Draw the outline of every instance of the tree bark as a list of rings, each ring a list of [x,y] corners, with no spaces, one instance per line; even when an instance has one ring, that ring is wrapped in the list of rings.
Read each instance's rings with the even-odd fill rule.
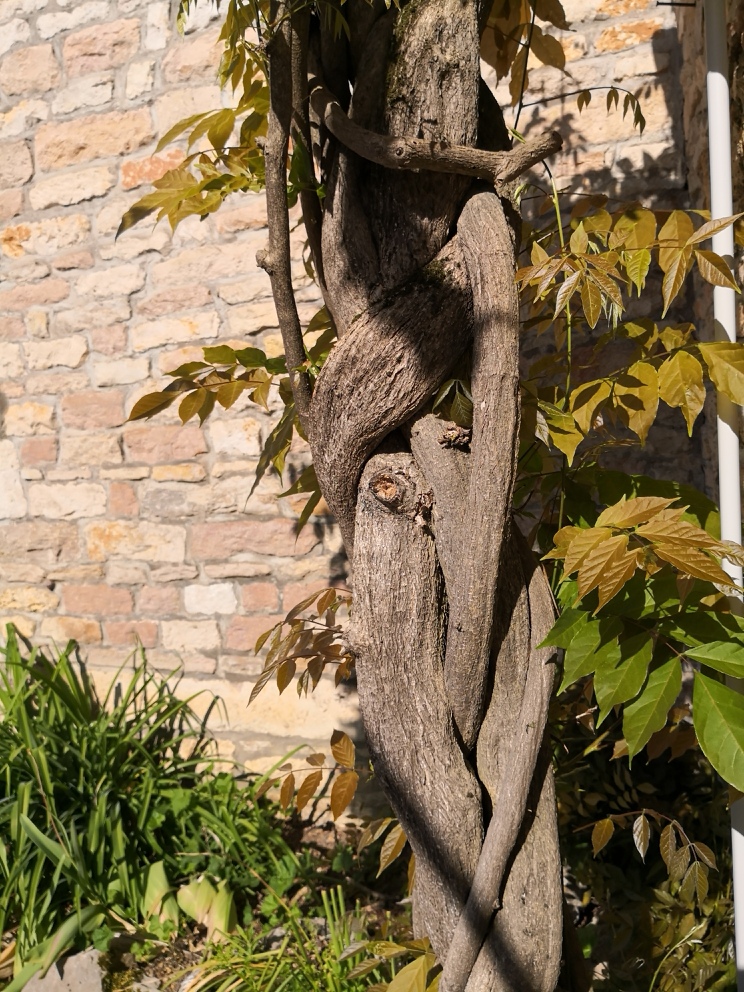
[[[497,104],[479,77],[478,41],[481,10],[475,0],[413,0],[399,9],[347,0],[348,36],[335,37],[323,20],[309,28],[296,16],[268,45],[272,112],[266,146],[270,225],[278,218],[268,258],[287,355],[298,353],[296,309],[286,295],[288,254],[277,179],[292,120],[300,141],[312,143],[325,195],[319,205],[302,200],[313,254],[339,338],[308,396],[305,376],[292,377],[323,495],[337,518],[353,567],[354,609],[350,638],[355,652],[360,703],[373,766],[416,856],[413,921],[417,934],[428,936],[443,968],[439,992],[553,992],[561,961],[562,903],[553,780],[545,729],[554,674],[549,651],[538,647],[553,623],[553,604],[544,575],[510,520],[519,430],[519,314],[516,287],[516,215],[499,181],[516,176],[560,141],[549,134],[513,151]],[[474,413],[470,451],[445,446],[448,424],[430,413],[430,398],[459,362],[470,355]],[[301,106],[287,117],[285,80]]]

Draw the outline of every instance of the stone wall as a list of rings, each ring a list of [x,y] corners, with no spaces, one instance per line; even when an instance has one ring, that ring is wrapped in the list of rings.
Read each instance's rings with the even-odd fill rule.
[[[336,526],[320,515],[296,538],[297,500],[275,500],[279,480],[268,480],[251,496],[252,472],[271,421],[245,402],[213,416],[204,427],[181,427],[173,410],[145,424],[124,422],[137,397],[164,384],[163,372],[200,355],[200,343],[250,341],[276,355],[281,347],[267,277],[255,266],[255,253],[266,238],[263,198],[247,195],[203,223],[192,217],[174,233],[147,222],[113,240],[122,212],[185,153],[178,147],[154,154],[156,140],[177,120],[227,101],[214,82],[217,30],[211,9],[200,4],[183,38],[176,36],[170,3],[142,0],[0,0],[0,418],[0,614],[38,642],[78,640],[96,678],[109,681],[139,638],[158,668],[184,667],[183,690],[217,692],[226,702],[216,727],[235,757],[263,764],[302,739],[321,746],[334,726],[357,733],[354,699],[321,683],[313,701],[299,701],[291,690],[279,701],[273,686],[248,710],[247,699],[260,666],[251,650],[256,637],[308,592],[344,578],[346,569]],[[569,0],[567,8],[576,30],[564,34],[568,76],[535,65],[531,97],[617,82],[640,94],[649,126],[643,138],[617,113],[607,117],[603,92],[580,117],[573,96],[524,109],[521,130],[556,122],[569,141],[555,171],[562,183],[624,197],[656,195],[682,203],[685,195],[677,41],[671,11],[643,0]],[[304,276],[299,231],[293,247],[301,314],[305,321],[318,309],[317,293]],[[662,460],[675,458],[664,433],[650,443]]]

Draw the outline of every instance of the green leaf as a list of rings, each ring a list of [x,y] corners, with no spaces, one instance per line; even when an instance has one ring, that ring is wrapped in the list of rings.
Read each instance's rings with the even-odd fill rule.
[[[204,347],[203,352],[205,360],[212,364],[225,364],[229,365],[238,363],[238,359],[236,351],[232,348],[226,345]]]
[[[660,664],[649,673],[646,683],[637,699],[624,707],[623,732],[628,745],[630,760],[643,748],[653,734],[664,727],[669,712],[681,689],[681,666],[678,658],[674,657]]]
[[[294,404],[290,403],[285,409],[279,422],[269,435],[262,451],[256,470],[254,483],[251,489],[251,494],[254,492],[270,464],[273,464],[277,472],[281,476],[286,455],[290,448],[294,431],[294,423],[295,417]]]
[[[594,691],[600,710],[598,725],[602,723],[613,707],[633,699],[640,691],[646,678],[648,667],[652,658],[654,642],[651,631],[645,631],[620,642],[620,659],[612,663],[604,663],[598,666],[594,678]]]
[[[736,691],[696,671],[693,694],[693,716],[695,731],[702,751],[723,779],[738,790],[744,793],[744,698]]]
[[[168,408],[174,401],[178,397],[179,393],[175,391],[165,392],[148,393],[139,399],[133,407],[128,418],[129,421],[134,421],[140,419],[147,419]]]
[[[607,666],[618,661],[621,655],[618,640],[623,628],[621,621],[616,617],[604,618],[593,620],[586,623],[573,639],[566,651],[564,662],[564,673],[559,692],[563,692],[568,686],[581,677],[592,674],[599,665]]]
[[[587,622],[591,622],[591,614],[585,611],[571,608],[566,608],[561,614],[547,636],[538,647],[554,646],[562,648],[568,648],[572,640]]]
[[[70,864],[69,858],[67,853],[61,845],[44,834],[25,814],[21,814],[19,818],[21,826],[28,837],[43,853],[52,863],[56,867]]]
[[[235,359],[244,367],[249,369],[266,367],[267,356],[262,350],[254,347],[250,347],[234,351]]]
[[[207,398],[208,392],[205,388],[199,388],[188,393],[179,406],[179,414],[182,424],[185,424],[198,413]]]
[[[721,673],[739,679],[744,678],[744,645],[742,641],[731,640],[708,643],[685,651],[686,656],[691,659],[700,662]],[[744,698],[741,704],[744,705]]]
[[[210,126],[207,131],[207,137],[215,150],[220,150],[224,148],[233,130],[235,123],[235,113],[232,109],[226,108],[216,114],[211,120]]]

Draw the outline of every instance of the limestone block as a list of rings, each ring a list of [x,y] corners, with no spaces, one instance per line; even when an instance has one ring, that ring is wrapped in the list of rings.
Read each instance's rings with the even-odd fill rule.
[[[63,60],[67,74],[71,78],[106,69],[114,68],[125,64],[138,50],[140,42],[140,21],[136,18],[117,20],[87,28],[67,36],[62,49]]]
[[[276,587],[273,582],[251,582],[241,587],[241,601],[244,609],[251,613],[271,611],[276,611],[279,605],[278,594]]]
[[[0,65],[0,86],[8,96],[41,92],[46,92],[55,88],[60,80],[60,70],[51,45],[47,44],[18,49],[5,57]]]
[[[49,638],[60,647],[64,646],[68,640],[73,639],[82,644],[91,644],[98,643],[102,640],[100,623],[96,620],[66,616],[46,617],[42,622],[39,631],[42,637]]]
[[[38,438],[31,438],[23,442],[21,446],[21,461],[24,466],[33,466],[46,463],[52,463],[56,461],[57,457],[57,443],[56,438],[48,437],[42,437]]]
[[[293,521],[282,518],[275,518],[271,520],[249,520],[196,523],[192,526],[190,536],[190,553],[197,561],[221,559],[243,552],[284,556],[305,555],[319,543],[319,538],[306,527],[297,536]]]
[[[0,55],[10,50],[14,45],[28,41],[30,37],[30,24],[25,20],[17,18],[4,25],[0,35]]]
[[[268,328],[274,328],[279,324],[273,299],[260,299],[243,306],[232,306],[228,312],[228,325],[231,334],[240,337],[254,335]]]
[[[0,341],[12,341],[22,339],[25,335],[25,330],[22,320],[18,317],[4,316],[0,322]]]
[[[213,583],[208,585],[189,585],[184,588],[184,601],[186,612],[192,614],[204,614],[209,615],[220,614],[227,615],[235,613],[237,606],[237,601],[232,583]]]
[[[176,588],[153,586],[145,586],[137,592],[136,607],[138,614],[150,614],[158,616],[179,612],[181,607],[180,589]]]
[[[19,470],[0,467],[0,519],[21,519],[27,514],[27,503]]]
[[[9,379],[22,377],[24,373],[24,367],[20,345],[7,343],[0,348],[0,379]]]
[[[192,283],[162,290],[137,301],[136,308],[138,314],[149,317],[157,317],[177,311],[194,309],[210,305],[212,298],[210,292],[204,285]]]
[[[261,452],[261,441],[260,426],[254,418],[240,418],[242,419],[218,420],[210,421],[208,427],[208,434],[212,450],[221,454],[259,456]]]
[[[250,234],[242,241],[229,244],[211,244],[185,249],[154,265],[152,269],[152,277],[153,285],[159,287],[182,285],[186,282],[202,284],[222,279],[227,272],[234,276],[255,274],[256,269],[255,250],[265,245],[265,235],[260,232]]]
[[[55,414],[53,405],[31,401],[16,403],[10,403],[6,411],[4,426],[6,435],[10,437],[52,433],[55,423]]]
[[[158,465],[154,466],[151,474],[152,479],[157,482],[180,482],[195,483],[203,481],[206,477],[206,471],[203,466],[197,463],[182,463],[184,464],[166,465]]]
[[[7,525],[0,525],[0,560],[14,562],[23,561],[45,567],[54,566],[58,561],[73,562],[78,556],[78,536],[77,527],[71,523],[34,520],[36,521],[20,521]]]
[[[95,20],[100,20],[107,16],[109,9],[108,0],[90,0],[77,5],[71,10],[45,14],[38,17],[36,24],[39,35],[44,39],[49,39],[62,32],[74,29]]]
[[[218,649],[220,645],[220,635],[217,623],[212,620],[166,620],[161,623],[162,642],[165,649],[180,652],[206,651]]]
[[[36,122],[46,120],[49,115],[49,104],[45,101],[40,99],[20,100],[8,110],[0,114],[0,140],[19,135],[33,127]]]
[[[171,83],[195,82],[203,80],[213,82],[216,78],[216,71],[224,45],[219,40],[219,28],[213,28],[198,33],[192,38],[175,38],[171,48],[161,64],[164,81]]]
[[[176,344],[193,340],[211,339],[218,335],[219,325],[219,316],[213,312],[201,312],[188,317],[172,317],[134,325],[131,329],[131,341],[134,351],[142,351],[171,344]]]
[[[155,63],[151,61],[141,61],[133,63],[128,67],[125,86],[125,96],[127,100],[133,100],[150,91],[153,88]]]
[[[81,307],[72,307],[54,315],[55,329],[59,332],[68,332],[101,329],[128,320],[131,314],[131,308],[127,298],[120,299],[109,299],[103,302]]]
[[[88,556],[93,561],[105,561],[112,557],[121,557],[138,561],[183,563],[185,552],[185,529],[179,526],[153,523],[146,521],[133,522],[129,521],[102,521],[88,524],[84,530]],[[189,569],[189,577],[193,576],[195,569]]]
[[[157,51],[165,47],[169,38],[172,25],[171,26],[169,3],[165,2],[155,2],[148,5],[146,20],[145,39],[144,48],[149,51]]]
[[[113,587],[103,584],[85,584],[81,585],[65,584],[62,589],[62,601],[63,609],[67,612],[75,614],[109,616],[126,615],[131,613],[133,608],[133,599],[130,591],[121,587]]]
[[[7,227],[0,232],[0,244],[4,253],[11,257],[19,257],[25,254],[31,254],[46,257],[86,240],[90,234],[90,222],[84,214],[75,213],[53,218],[45,218],[39,221],[19,224]]]
[[[59,457],[61,465],[77,465],[81,466],[122,463],[122,456],[118,435],[111,433],[98,434],[91,430],[79,435],[65,433],[61,435]]]
[[[25,140],[4,144],[0,158],[0,189],[6,189],[21,186],[27,182],[33,175],[34,170],[30,150]]]
[[[143,287],[145,278],[145,273],[140,267],[133,264],[126,264],[105,268],[97,268],[92,272],[81,275],[77,280],[76,287],[78,294],[83,297],[105,298],[115,296],[127,296]]]
[[[161,177],[168,171],[176,167],[183,161],[185,154],[181,149],[173,148],[162,153],[144,158],[123,162],[121,168],[121,184],[123,189],[128,190],[144,184],[150,184]]]
[[[50,519],[77,519],[103,515],[106,509],[106,491],[102,485],[80,482],[52,484],[37,484],[29,486],[29,511],[31,516],[40,516]]]
[[[30,369],[35,370],[48,369],[57,366],[76,368],[83,362],[88,353],[87,339],[82,335],[47,340],[37,341],[29,341],[23,347],[27,362]]]
[[[66,372],[56,369],[49,372],[42,372],[30,374],[26,380],[26,393],[31,394],[52,394],[63,395],[85,389],[89,384],[87,376],[84,372]]]
[[[116,111],[79,118],[65,123],[46,123],[37,130],[35,141],[37,166],[45,171],[62,168],[67,165],[85,162],[98,158],[129,153],[150,141],[154,135],[149,108],[140,108],[128,111]]]
[[[222,105],[222,99],[219,87],[215,86],[201,86],[169,91],[158,97],[154,103],[154,110],[158,133],[163,134],[179,121],[196,114],[218,110]]]
[[[17,216],[23,212],[23,191],[19,189],[0,191],[0,222],[10,219]]]
[[[35,585],[25,585],[23,586],[8,586],[0,591],[0,610],[18,610],[24,612],[43,612],[57,608],[60,596],[43,586]]]
[[[648,18],[643,20],[629,23],[627,22],[607,28],[595,39],[594,48],[599,52],[615,52],[631,48],[637,45],[650,40],[662,29],[663,23],[660,18]]]
[[[108,386],[135,383],[146,379],[149,373],[149,361],[145,358],[119,358],[114,360],[93,362],[91,369],[92,382],[97,386]]]
[[[69,295],[70,287],[66,280],[57,278],[46,278],[34,284],[19,285],[14,288],[0,292],[0,310],[12,310],[25,311],[32,307],[59,302]]]
[[[19,15],[28,15],[44,8],[48,4],[49,0],[5,0],[0,7],[0,23],[3,23]]]
[[[72,113],[79,109],[104,106],[113,99],[114,75],[109,72],[100,72],[76,79],[56,94],[52,102],[52,111],[57,116]]]
[[[129,461],[151,464],[191,459],[207,451],[204,435],[200,428],[190,425],[185,427],[177,426],[134,425],[125,427],[124,438],[126,455]]]
[[[134,487],[128,482],[117,481],[110,484],[109,489],[109,499],[108,503],[109,513],[113,518],[124,517],[131,517],[136,516],[139,510],[139,505]]]
[[[103,629],[106,642],[113,645],[129,645],[130,649],[139,643],[146,648],[153,648],[157,644],[158,636],[158,624],[153,621],[109,621],[104,623]],[[148,661],[152,664],[152,660],[148,655]]]

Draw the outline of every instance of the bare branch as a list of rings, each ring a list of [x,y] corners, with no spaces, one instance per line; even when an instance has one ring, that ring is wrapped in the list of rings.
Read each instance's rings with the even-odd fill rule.
[[[563,137],[556,131],[548,131],[515,147],[509,151],[497,152],[429,140],[386,136],[362,128],[349,118],[330,92],[316,80],[310,97],[313,108],[328,129],[342,144],[362,157],[384,167],[403,170],[425,170],[470,176],[501,184],[513,181],[541,160],[561,150]]]
[[[292,114],[292,28],[283,3],[272,4],[273,23],[277,26],[268,46],[270,105],[265,151],[266,200],[269,236],[268,250],[257,253],[257,263],[269,273],[296,407],[300,419],[305,418],[312,398],[308,375],[294,371],[306,360],[302,332],[292,285],[289,224],[286,187],[286,162]]]

